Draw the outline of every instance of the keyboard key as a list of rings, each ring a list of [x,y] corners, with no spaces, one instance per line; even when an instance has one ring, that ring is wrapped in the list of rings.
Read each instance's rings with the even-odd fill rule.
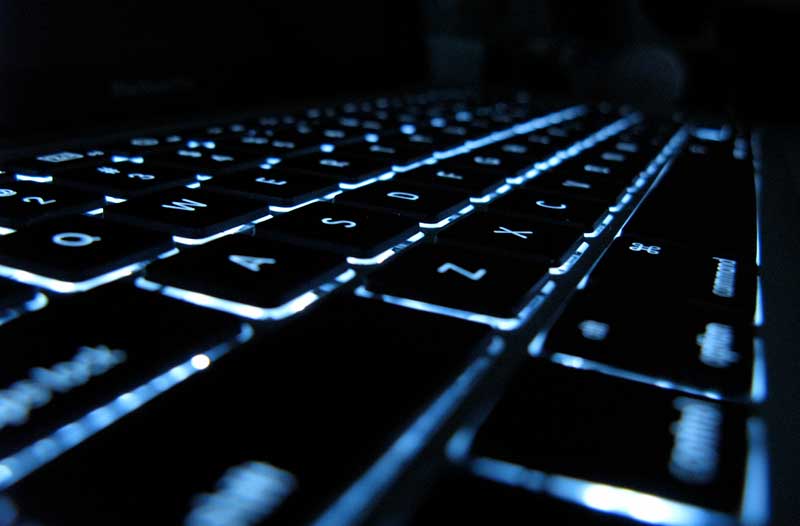
[[[591,232],[606,215],[608,209],[603,203],[560,194],[534,190],[518,189],[494,200],[488,206],[488,210],[510,216],[522,217],[569,224]]]
[[[586,508],[520,487],[498,483],[459,472],[436,482],[419,507],[406,524],[423,526],[437,524],[501,524],[509,526],[529,526],[533,520],[542,524],[554,525],[633,526],[641,523]],[[527,482],[520,479],[520,484]]]
[[[193,170],[199,174],[212,176],[249,165],[257,165],[265,161],[268,155],[250,155],[212,149],[201,149],[181,148],[176,150],[163,153],[158,153],[148,157],[148,161],[153,163],[180,167]]]
[[[0,327],[0,335],[3,340],[3,367],[0,373],[0,456],[4,457],[21,447],[120,395],[200,353],[225,342],[233,342],[243,329],[239,319],[138,289],[129,284],[114,284],[84,294],[53,298],[50,305],[39,311],[27,314]],[[24,388],[37,395],[23,397]]]
[[[50,175],[64,169],[80,166],[91,166],[107,161],[107,153],[98,149],[85,150],[81,149],[72,149],[47,152],[29,158],[25,158],[8,161],[8,165],[13,173],[29,175]]]
[[[178,188],[128,201],[120,204],[108,207],[105,213],[107,217],[133,224],[168,232],[178,236],[194,239],[202,239],[268,215],[267,204],[262,200],[244,198],[201,189]]]
[[[78,213],[102,207],[105,203],[103,196],[50,184],[27,182],[9,181],[0,184],[0,225],[17,228],[38,221],[57,216]]]
[[[480,250],[490,251],[512,256],[536,259],[557,266],[564,262],[582,240],[581,230],[571,226],[552,224],[525,218],[504,216],[492,213],[477,212],[469,215],[437,235],[437,240],[442,243]]]
[[[260,169],[254,169],[226,174],[221,177],[217,177],[202,185],[207,188],[244,197],[255,197],[262,198],[272,205],[293,206],[325,195],[338,189],[336,182],[328,178],[300,172],[296,172],[276,167],[268,170]]]
[[[385,211],[407,216],[426,223],[436,223],[459,211],[469,204],[469,197],[466,193],[434,187],[426,188],[416,186],[393,181],[375,183],[362,188],[345,192],[335,198],[335,202],[381,211]]]
[[[756,302],[756,270],[753,264],[745,261],[717,256],[698,250],[689,250],[662,242],[653,242],[645,238],[634,236],[623,236],[616,240],[592,273],[590,279],[590,288],[619,291],[634,290],[676,305],[684,305],[688,302],[740,313],[744,319],[752,319]]]
[[[141,525],[152,519],[153,510],[159,510],[159,521],[171,524],[185,523],[185,516],[243,516],[294,524],[307,523],[365,471],[485,347],[488,331],[480,326],[346,295],[319,306],[301,319],[225,357],[33,474],[7,491],[22,512],[45,522]],[[130,506],[131,502],[147,502],[141,506]]]
[[[235,235],[154,263],[147,267],[147,279],[154,282],[200,293],[238,303],[257,307],[262,310],[278,308],[301,294],[345,271],[346,263],[343,257],[330,253],[247,236]],[[261,318],[276,315],[264,312],[257,312]]]
[[[320,202],[311,204],[293,212],[281,215],[258,225],[256,229],[256,236],[279,239],[302,244],[351,256],[366,258],[375,256],[387,249],[409,238],[418,231],[418,224],[412,220],[394,215],[361,209],[354,207]]]
[[[500,318],[513,318],[547,278],[547,264],[535,263],[528,260],[475,251],[437,245],[423,244],[403,252],[367,276],[366,287],[370,292],[415,300],[427,303]]]
[[[615,368],[677,383],[699,392],[709,391],[735,398],[749,398],[753,366],[753,336],[752,321],[744,322],[741,317],[722,311],[708,309],[681,302],[671,302],[666,294],[662,296],[635,283],[628,287],[623,280],[616,289],[602,290],[587,289],[573,300],[553,328],[546,344],[547,351],[575,356]]]
[[[755,211],[755,192],[751,166],[733,158],[691,153],[691,144],[690,151],[678,158],[663,179],[625,227],[624,232],[690,246],[719,255],[749,261],[755,261],[756,232]]]
[[[10,280],[0,278],[0,309],[6,309],[19,306],[33,299],[37,293],[36,289]]]
[[[73,292],[94,286],[94,278],[137,262],[154,258],[172,248],[172,241],[166,235],[89,216],[76,216],[38,223],[18,232],[0,238],[0,264],[10,267],[2,270],[3,274],[22,281],[34,280],[34,284],[62,292]],[[39,275],[32,278],[19,270]]]
[[[196,176],[194,171],[179,168],[150,165],[131,165],[127,163],[119,163],[92,167],[79,168],[63,171],[56,175],[56,183],[97,192],[114,197],[127,199],[156,191],[187,184],[196,181]]]
[[[381,175],[391,171],[391,164],[383,160],[368,159],[334,153],[322,153],[306,155],[285,160],[280,163],[280,167],[335,178],[340,181],[352,183],[360,182],[375,176]]]
[[[461,168],[439,162],[432,165],[424,165],[409,171],[398,173],[393,180],[433,186],[466,192],[472,196],[479,197],[494,191],[505,183],[505,177],[489,174],[483,171],[467,168]]]
[[[471,452],[474,457],[487,457],[522,466],[529,469],[651,494],[734,515],[738,513],[743,491],[747,445],[745,433],[746,413],[740,408],[697,399],[666,390],[546,363],[539,360],[530,360],[517,374],[504,396],[478,431]]]

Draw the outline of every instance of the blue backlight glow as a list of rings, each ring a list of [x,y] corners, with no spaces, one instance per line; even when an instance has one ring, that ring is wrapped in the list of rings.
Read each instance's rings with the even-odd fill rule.
[[[162,393],[202,370],[237,345],[248,341],[253,335],[253,328],[247,324],[242,324],[240,331],[234,340],[225,342],[206,350],[202,354],[206,359],[198,359],[198,353],[189,359],[171,368],[130,391],[117,396],[114,400],[63,426],[51,434],[31,444],[0,460],[0,490],[4,490],[29,474],[125,416]],[[206,364],[200,368],[196,366]]]
[[[391,485],[403,472],[406,467],[422,450],[434,435],[459,406],[480,378],[486,374],[493,362],[493,355],[485,354],[474,360],[403,433],[374,464],[313,522],[313,526],[333,526],[356,523],[377,499],[389,489]]]
[[[317,294],[311,291],[306,292],[278,307],[267,308],[250,305],[176,287],[159,284],[140,277],[135,280],[135,285],[145,290],[157,291],[166,296],[204,307],[209,308],[255,320],[281,320],[300,312],[319,298]]]
[[[368,298],[378,299],[388,303],[413,309],[457,318],[477,323],[485,324],[502,331],[511,331],[522,325],[540,307],[545,297],[537,294],[526,306],[522,308],[517,316],[512,318],[503,318],[430,303],[412,299],[383,294],[377,294],[368,290],[364,286],[360,286],[354,292],[357,296]]]
[[[76,282],[72,282],[60,280],[18,269],[11,267],[0,265],[0,275],[16,281],[51,290],[56,292],[68,294],[87,291],[99,286],[112,282],[131,275],[140,270],[146,265],[146,262],[137,262],[84,281]]]
[[[15,175],[15,179],[19,181],[25,181],[41,183],[50,183],[53,181],[53,177],[50,175],[37,175],[17,173]]]
[[[568,367],[587,370],[636,382],[671,390],[676,390],[700,397],[715,400],[732,399],[713,389],[702,389],[669,380],[627,370],[583,358],[562,353],[556,353],[551,356],[552,361]]]
[[[274,205],[268,207],[271,212],[282,213],[290,212],[319,201],[319,199],[313,199],[291,206],[280,206]]]
[[[180,236],[173,236],[173,240],[174,242],[186,245],[201,245],[220,238],[247,230],[251,228],[250,224],[243,224],[204,238],[199,238],[199,239]],[[270,214],[263,217],[252,221],[254,223],[266,220],[272,217]]]

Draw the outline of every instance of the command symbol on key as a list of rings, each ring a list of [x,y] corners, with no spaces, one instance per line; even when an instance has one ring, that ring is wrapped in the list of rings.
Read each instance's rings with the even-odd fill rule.
[[[633,242],[629,247],[630,251],[639,252],[643,251],[649,254],[656,255],[660,254],[661,248],[660,246],[648,246],[638,242]]]

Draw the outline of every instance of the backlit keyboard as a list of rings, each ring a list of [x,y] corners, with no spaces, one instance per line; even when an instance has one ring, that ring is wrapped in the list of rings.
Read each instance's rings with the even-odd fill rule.
[[[263,115],[112,140],[92,139],[0,161],[0,348],[0,524],[428,524],[471,523],[756,525],[768,522],[765,444],[758,404],[764,399],[757,219],[758,170],[749,135],[731,126],[702,129],[606,104],[543,105],[525,93],[487,101],[464,91],[443,91]]]

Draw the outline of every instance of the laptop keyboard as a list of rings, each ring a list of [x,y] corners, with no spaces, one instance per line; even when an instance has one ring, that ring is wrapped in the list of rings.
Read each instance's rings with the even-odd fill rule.
[[[551,524],[765,524],[768,516],[764,429],[757,412],[764,395],[756,219],[758,177],[748,135],[729,126],[703,130],[607,104],[544,105],[523,94],[487,101],[463,91],[442,91],[273,114],[45,151],[0,163],[0,337],[5,356],[0,391],[0,524],[313,524],[485,522],[520,524],[535,516]]]

